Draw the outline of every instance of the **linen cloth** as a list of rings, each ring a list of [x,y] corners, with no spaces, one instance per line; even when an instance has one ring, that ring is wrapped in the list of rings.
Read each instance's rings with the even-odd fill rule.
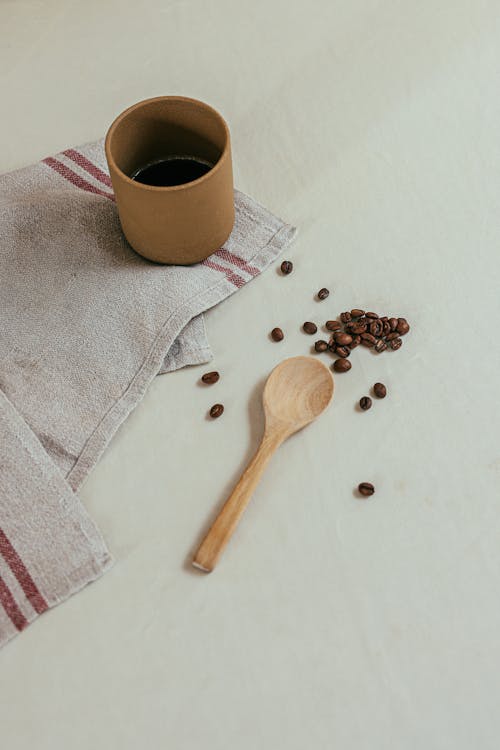
[[[189,267],[157,265],[134,253],[122,235],[101,141],[75,149],[70,149],[30,167],[0,177],[0,283],[1,305],[0,346],[0,646],[28,625],[36,617],[101,575],[111,565],[111,556],[100,533],[75,494],[118,427],[142,397],[153,376],[188,365],[206,362],[211,358],[202,313],[232,294],[265,269],[294,236],[295,230],[241,192],[235,191],[236,225],[224,246],[203,262]]]

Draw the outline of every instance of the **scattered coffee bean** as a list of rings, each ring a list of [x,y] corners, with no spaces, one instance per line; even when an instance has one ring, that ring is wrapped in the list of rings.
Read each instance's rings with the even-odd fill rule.
[[[206,384],[212,384],[216,383],[219,379],[220,377],[219,372],[215,371],[210,372],[206,373],[201,377],[202,382]]]
[[[216,404],[211,407],[210,412],[209,412],[211,417],[215,419],[216,418],[220,417],[224,411],[224,406],[221,404]]]
[[[383,325],[380,320],[373,320],[369,325],[369,332],[376,337],[380,336],[382,333],[383,329]]]
[[[359,322],[353,323],[350,327],[350,332],[357,335],[357,334],[361,334],[366,332],[367,328],[367,324],[364,322]]]
[[[337,321],[333,320],[330,320],[326,321],[325,326],[328,331],[335,331],[340,329],[341,327],[341,323]]]
[[[360,408],[364,411],[365,411],[371,408],[372,404],[372,400],[369,396],[365,396],[360,399],[359,404]]]
[[[317,327],[315,323],[308,321],[303,323],[303,328],[304,332],[311,335],[316,333],[317,331]]]
[[[378,382],[374,384],[373,389],[374,395],[378,398],[385,398],[385,397],[387,393],[386,386],[382,383]]]
[[[410,329],[410,327],[407,321],[403,318],[399,318],[396,330],[400,335],[405,335]]]
[[[351,350],[355,348],[360,345],[361,341],[361,337],[358,335],[357,335],[353,337],[351,344],[349,344],[349,347]]]
[[[402,342],[401,338],[395,338],[390,342],[390,346],[393,351],[397,350],[401,347],[403,342]]]
[[[342,358],[346,358],[350,356],[351,351],[349,347],[348,346],[344,346],[337,344],[335,352],[338,356]]]
[[[386,341],[389,342],[393,340],[394,339],[399,337],[399,335],[397,331],[396,331],[389,333],[386,337]]]
[[[346,346],[352,343],[352,338],[353,337],[348,334],[340,332],[336,332],[335,334],[334,332],[334,339],[336,343],[342,345],[342,346]]]
[[[272,339],[276,342],[282,341],[284,337],[284,334],[281,328],[277,327],[271,331],[271,335]]]
[[[397,327],[398,323],[398,319],[393,317],[389,319],[389,323],[392,331],[395,331]]]
[[[366,318],[374,319],[378,319],[379,317],[380,316],[376,313],[372,312],[366,312],[365,314]]]
[[[361,341],[361,343],[366,346],[371,346],[375,345],[376,339],[372,334],[368,333],[363,333],[360,335]]]
[[[317,340],[319,341],[316,341],[314,346],[316,352],[323,352],[327,350],[328,348],[328,344],[326,341],[322,340]]]
[[[386,350],[387,350],[387,345],[383,339],[379,339],[375,344],[374,346],[374,350],[378,353],[380,353]]]
[[[293,262],[289,261],[286,260],[281,263],[281,272],[285,275],[289,275],[293,270]]]
[[[317,295],[320,300],[322,300],[326,299],[329,295],[329,291],[327,288],[323,288],[321,289],[320,289]]]
[[[350,312],[346,312],[348,311],[341,313],[340,318],[341,322],[345,323],[343,324],[350,322],[351,318],[351,316]]]
[[[363,482],[358,485],[358,490],[362,496],[370,496],[374,494],[375,490],[374,485],[368,482]]]
[[[348,359],[344,358],[340,358],[335,361],[333,365],[333,369],[338,373],[342,373],[346,372],[351,369],[351,363]]]
[[[329,342],[328,347],[328,348],[331,353],[335,353],[336,352],[337,346],[335,343],[336,342]]]
[[[356,318],[363,316],[365,314],[363,310],[359,309],[353,309],[350,311],[351,317]]]
[[[382,335],[385,336],[391,332],[391,328],[389,322],[386,320],[383,321],[383,326]]]

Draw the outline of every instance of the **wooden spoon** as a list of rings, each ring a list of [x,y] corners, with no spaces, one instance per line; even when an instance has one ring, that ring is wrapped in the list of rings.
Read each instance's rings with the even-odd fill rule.
[[[316,358],[301,356],[284,360],[271,373],[266,383],[263,395],[263,401],[265,416],[265,430],[260,446],[202,542],[193,560],[193,566],[205,572],[211,572],[235,529],[270,458],[283,441],[318,417],[328,406],[333,396],[334,384],[330,370]]]

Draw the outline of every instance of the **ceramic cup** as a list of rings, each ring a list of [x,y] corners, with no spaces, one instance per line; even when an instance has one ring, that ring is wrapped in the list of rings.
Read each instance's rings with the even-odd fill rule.
[[[203,260],[220,247],[228,237],[234,224],[234,203],[232,169],[229,128],[220,114],[208,105],[198,100],[177,96],[165,96],[145,100],[130,107],[115,119],[106,135],[105,150],[123,232],[133,249],[141,255],[156,262],[188,265]],[[129,177],[142,167],[173,155],[195,156],[214,165],[207,173],[192,182],[168,187],[158,187],[140,183]]]

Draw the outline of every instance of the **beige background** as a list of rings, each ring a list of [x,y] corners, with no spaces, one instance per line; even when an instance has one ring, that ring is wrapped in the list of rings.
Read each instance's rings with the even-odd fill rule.
[[[10,750],[63,750],[165,748],[176,750],[388,750],[461,750],[498,748],[500,625],[498,337],[500,154],[500,8],[497,1],[303,0],[158,0],[16,1],[0,3],[1,170],[8,170],[103,134],[115,114],[138,99],[175,92],[205,99],[223,112],[232,128],[237,184],[301,230],[289,255],[297,270],[286,279],[272,269],[206,317],[221,382],[209,390],[196,384],[204,368],[192,368],[157,379],[85,485],[81,497],[104,532],[117,565],[103,579],[41,619],[0,653],[0,743]],[[298,330],[303,319],[324,320],[354,305],[407,316],[414,327],[400,352],[376,357],[364,350],[354,352],[352,373],[337,377],[335,404],[322,420],[284,446],[256,494],[254,502],[217,572],[208,578],[192,574],[185,563],[199,535],[255,447],[263,423],[258,405],[262,380],[280,357],[308,352],[311,341]],[[389,397],[362,415],[353,406],[376,379],[388,384]],[[353,487],[363,480],[375,482],[378,493],[367,502],[354,498]],[[218,422],[205,421],[206,408],[219,399],[227,406]],[[266,333],[277,324],[287,332],[285,342],[273,345]],[[313,293],[324,284],[333,291],[327,302],[314,302]]]

